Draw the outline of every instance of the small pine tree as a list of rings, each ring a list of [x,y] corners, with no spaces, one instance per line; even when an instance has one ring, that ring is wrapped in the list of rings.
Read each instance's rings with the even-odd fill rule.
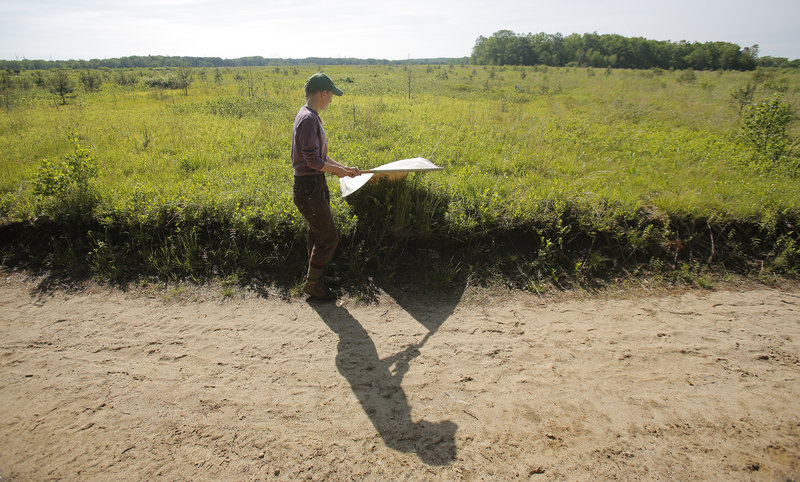
[[[136,83],[136,79],[134,73],[127,74],[123,71],[119,70],[121,71],[117,71],[114,77],[114,82],[123,87],[130,86],[134,85]]]
[[[48,80],[42,72],[43,71],[38,71],[38,70],[34,72],[33,76],[35,85],[40,88],[45,88],[48,84]]]
[[[74,84],[65,70],[56,70],[50,80],[50,92],[55,95],[60,96],[62,105],[66,105],[66,100],[69,95],[73,93],[75,88]]]
[[[186,96],[188,96],[188,88],[193,81],[193,77],[192,73],[190,69],[185,67],[180,67],[177,72],[175,87],[178,88],[183,89]]]
[[[735,102],[737,102],[739,106],[739,113],[740,117],[745,106],[751,103],[756,89],[756,85],[748,83],[745,87],[740,88],[731,93],[731,96]]]
[[[95,72],[90,71],[86,71],[81,73],[79,77],[80,82],[83,84],[84,88],[87,92],[94,92],[99,91],[102,81],[100,75]]]
[[[3,103],[7,110],[10,110],[11,104],[11,96],[14,89],[14,83],[10,72],[8,70],[0,72],[0,93],[2,93],[2,97]]]
[[[684,83],[692,83],[696,81],[697,77],[694,70],[690,69],[686,69],[688,70],[683,71],[679,77],[678,76],[678,81]]]

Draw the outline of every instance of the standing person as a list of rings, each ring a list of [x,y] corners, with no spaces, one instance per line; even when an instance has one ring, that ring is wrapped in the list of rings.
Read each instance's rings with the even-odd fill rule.
[[[338,235],[330,208],[330,196],[324,173],[331,173],[339,177],[360,175],[358,168],[342,165],[329,157],[326,136],[319,113],[329,105],[334,95],[340,96],[344,93],[335,86],[330,77],[322,73],[311,75],[305,85],[306,104],[299,110],[294,122],[292,141],[292,162],[294,173],[293,200],[298,209],[308,223],[307,243],[309,264],[303,291],[310,296],[322,299],[331,299],[335,297],[322,277],[325,266],[332,258],[338,243]]]

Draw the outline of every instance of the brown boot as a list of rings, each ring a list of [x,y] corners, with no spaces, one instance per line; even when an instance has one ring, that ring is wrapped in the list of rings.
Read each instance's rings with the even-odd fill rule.
[[[303,287],[303,292],[314,298],[322,300],[331,300],[336,298],[335,294],[329,288],[322,279],[315,280],[307,279]]]
[[[335,294],[328,287],[322,275],[324,269],[311,266],[309,268],[305,283],[303,287],[303,292],[315,298],[323,300],[331,300],[335,298]]]

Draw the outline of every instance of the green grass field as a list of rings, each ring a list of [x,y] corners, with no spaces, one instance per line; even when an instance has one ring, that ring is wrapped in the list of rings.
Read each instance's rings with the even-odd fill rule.
[[[296,282],[302,275],[305,227],[291,200],[290,135],[295,112],[303,104],[303,80],[322,69],[345,91],[323,114],[332,158],[363,169],[404,158],[423,156],[446,169],[436,173],[413,175],[402,184],[373,186],[343,201],[338,196],[338,182],[330,178],[334,212],[342,238],[333,272],[355,278],[376,274],[390,276],[406,260],[423,269],[430,283],[442,286],[459,277],[497,273],[525,288],[643,271],[693,276],[711,268],[754,274],[794,274],[800,266],[800,182],[796,142],[800,135],[798,121],[788,125],[788,148],[780,159],[766,160],[740,139],[740,107],[731,95],[748,84],[758,85],[751,102],[774,98],[794,107],[800,105],[800,75],[797,71],[685,72],[454,65],[450,66],[310,66],[281,68],[195,69],[188,91],[146,87],[143,79],[168,75],[168,71],[98,71],[104,80],[100,92],[84,92],[74,71],[75,92],[65,105],[47,89],[35,86],[35,72],[23,72],[13,89],[5,90],[0,117],[0,207],[3,263],[101,279],[226,277]],[[63,160],[75,154],[75,144],[89,149],[79,161],[98,170],[72,171]],[[120,75],[136,80],[132,85],[118,85]]]

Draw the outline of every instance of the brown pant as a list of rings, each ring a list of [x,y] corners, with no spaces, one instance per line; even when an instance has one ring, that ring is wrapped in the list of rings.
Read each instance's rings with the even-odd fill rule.
[[[294,176],[293,200],[298,209],[308,223],[307,246],[310,265],[317,267],[322,267],[331,261],[338,243],[338,233],[334,223],[330,207],[330,195],[324,174],[306,176]]]

